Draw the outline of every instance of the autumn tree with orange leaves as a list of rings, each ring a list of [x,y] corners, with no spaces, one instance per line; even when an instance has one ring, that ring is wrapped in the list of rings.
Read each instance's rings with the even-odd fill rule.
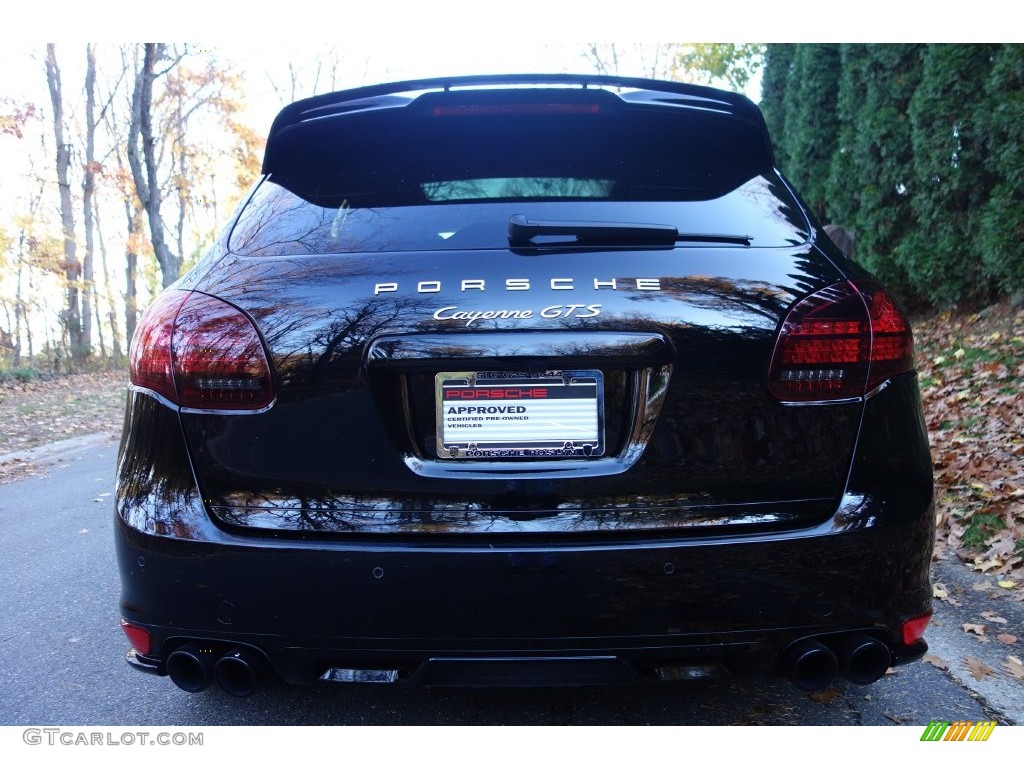
[[[245,123],[242,79],[214,57],[169,44],[59,46],[50,44],[35,53],[39,77],[29,98],[7,94],[0,97],[0,141],[14,150],[21,166],[16,172],[8,165],[4,185],[8,191],[0,222],[0,371],[26,366],[50,371],[80,369],[102,360],[121,360],[137,323],[138,311],[212,245],[220,221],[258,176],[263,138]]]

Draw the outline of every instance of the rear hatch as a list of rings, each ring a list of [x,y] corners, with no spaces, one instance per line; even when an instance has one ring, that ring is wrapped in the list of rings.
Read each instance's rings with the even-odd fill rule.
[[[779,330],[792,305],[845,279],[810,243],[809,224],[773,166],[760,115],[741,101],[713,102],[701,88],[683,96],[586,88],[452,89],[411,95],[320,101],[274,126],[263,179],[230,235],[229,255],[209,269],[196,288],[241,310],[257,329],[273,373],[273,403],[250,411],[185,408],[180,416],[196,475],[210,512],[220,523],[258,533],[419,536],[564,534],[576,537],[640,536],[801,525],[831,514],[842,492],[863,404],[858,396],[800,405],[784,402],[769,383]]]

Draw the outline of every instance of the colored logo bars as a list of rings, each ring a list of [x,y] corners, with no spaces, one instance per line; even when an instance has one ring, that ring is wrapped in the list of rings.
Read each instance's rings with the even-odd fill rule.
[[[993,721],[984,721],[976,723],[968,721],[959,721],[951,723],[947,721],[931,721],[926,728],[920,740],[925,741],[987,741],[997,723]]]

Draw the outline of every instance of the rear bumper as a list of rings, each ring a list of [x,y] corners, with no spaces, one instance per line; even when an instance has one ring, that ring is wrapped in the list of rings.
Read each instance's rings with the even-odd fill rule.
[[[121,451],[116,545],[122,580],[121,613],[127,621],[150,632],[151,650],[130,660],[134,667],[164,674],[168,655],[191,641],[199,641],[197,653],[217,657],[239,647],[253,651],[283,680],[305,684],[322,679],[386,679],[390,682],[469,685],[623,682],[712,675],[716,673],[763,674],[778,670],[787,647],[808,637],[831,641],[843,633],[858,632],[885,643],[895,664],[922,655],[924,643],[903,644],[902,622],[930,611],[929,569],[934,534],[930,461],[915,381],[907,376],[867,401],[846,492],[831,516],[805,527],[755,531],[652,532],[649,536],[540,534],[518,537],[349,536],[345,537],[254,535],[220,527],[208,516],[193,478],[179,429],[164,407],[140,399],[136,407],[152,407],[160,418],[135,420],[149,431],[126,436],[153,449]],[[360,676],[360,669],[388,674]]]
[[[282,679],[298,683],[314,682],[332,668],[398,670],[398,682],[543,682],[554,676],[577,682],[611,682],[658,677],[658,669],[680,666],[713,667],[739,674],[772,672],[788,644],[802,638],[864,629],[887,644],[897,662],[918,656],[924,649],[901,646],[900,622],[929,610],[930,520],[923,518],[897,526],[840,532],[816,530],[788,536],[577,547],[488,548],[360,547],[342,543],[190,542],[144,534],[119,523],[118,554],[123,576],[122,615],[151,633],[154,649],[144,662],[162,672],[161,661],[188,638],[208,641],[216,654],[238,644],[259,648]],[[517,665],[522,674],[513,676],[503,668]]]

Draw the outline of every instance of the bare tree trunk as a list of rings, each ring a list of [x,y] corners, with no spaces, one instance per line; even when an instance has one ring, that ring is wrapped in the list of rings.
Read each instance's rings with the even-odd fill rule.
[[[137,209],[133,212],[131,203],[126,198],[124,202],[127,219],[128,235],[126,243],[126,259],[125,274],[126,278],[125,303],[126,337],[129,347],[135,332],[138,314],[137,297],[137,270],[138,260],[137,245],[141,223],[140,218],[141,211]]]
[[[38,309],[34,266],[31,259],[31,245],[33,238],[31,227],[38,214],[46,188],[46,180],[40,175],[34,174],[39,186],[35,193],[28,198],[27,212],[20,225],[18,253],[19,269],[19,278],[18,293],[20,298],[21,312],[26,339],[27,355],[27,363],[30,368],[36,369],[31,317]],[[27,291],[22,292],[21,271],[22,264],[27,268]],[[34,168],[34,162],[29,164]]]
[[[85,80],[86,102],[86,147],[83,182],[83,217],[85,236],[85,253],[83,258],[82,331],[81,343],[87,355],[91,350],[92,316],[92,297],[95,292],[93,280],[93,266],[94,254],[93,235],[94,217],[93,196],[95,185],[95,131],[96,127],[95,106],[95,87],[96,73],[95,46],[87,43],[86,50],[87,63]]]
[[[2,304],[6,321],[4,328],[0,328],[0,343],[5,353],[9,348],[11,355],[10,368],[17,368],[15,353],[16,338],[13,332],[14,326],[11,315],[11,303],[4,299],[0,299]],[[17,314],[17,305],[15,304],[14,308],[16,317]]]
[[[96,309],[96,317],[95,315],[97,341],[99,346],[100,358],[104,363],[108,359],[103,331],[103,324],[102,317],[99,306],[99,298],[96,284],[93,283],[88,290],[91,302]]]
[[[124,314],[126,330],[124,350],[127,354],[136,327],[138,310],[136,280],[138,255],[142,234],[141,212],[138,201],[138,192],[135,184],[134,169],[125,169],[125,159],[121,151],[122,144],[115,143],[113,149],[117,164],[116,176],[124,205],[127,227],[127,236],[125,244],[125,271]],[[118,342],[114,293],[111,283],[107,281],[110,298],[111,325],[114,336],[115,361],[121,348]],[[114,110],[104,111],[108,133],[120,136],[125,130],[125,126],[117,119]],[[130,48],[125,47],[121,49],[122,59],[122,78],[133,68],[128,55]],[[106,263],[101,230],[99,228],[101,256],[104,260],[104,275],[106,281]],[[114,94],[112,90],[108,104],[113,102]],[[134,93],[131,103],[134,117]],[[132,130],[130,123],[127,129],[130,135]]]
[[[22,231],[18,248],[18,260],[15,301],[15,322],[12,366],[16,368],[21,366],[21,332],[24,317],[27,326],[27,318],[25,318],[25,308],[22,289],[24,263],[24,231]]]
[[[46,70],[52,105],[56,151],[56,166],[58,182],[65,257],[64,266],[67,285],[67,299],[63,317],[63,325],[67,331],[70,349],[74,362],[80,362],[86,354],[82,346],[82,333],[79,306],[79,291],[82,268],[76,254],[71,192],[68,174],[71,156],[70,144],[65,144],[63,128],[63,104],[59,68],[57,64],[54,44],[47,44]]]
[[[144,47],[143,64],[137,75],[132,100],[132,113],[128,139],[128,158],[138,198],[145,209],[149,225],[151,242],[161,271],[163,287],[167,287],[178,278],[180,267],[180,257],[172,253],[166,241],[161,212],[162,197],[158,177],[158,161],[155,154],[155,138],[152,125],[153,85],[157,76],[156,63],[164,57],[165,44],[146,43]]]
[[[61,353],[58,345],[53,341],[52,334],[52,330],[48,322],[45,324],[45,332],[46,343],[43,354],[52,367],[51,371],[56,374],[60,374],[60,359]],[[46,303],[44,299],[43,305],[44,309],[44,315],[48,314],[46,310]],[[49,358],[52,354],[52,360]]]
[[[188,205],[186,144],[185,139],[185,122],[183,118],[183,99],[182,90],[178,89],[176,105],[176,134],[175,143],[177,150],[177,170],[174,187],[177,195],[178,213],[175,236],[178,254],[184,257],[184,238]]]
[[[34,347],[31,322],[27,321],[27,315],[28,311],[31,307],[31,303],[35,288],[31,268],[28,274],[28,292],[29,298],[26,303],[26,322],[25,326],[28,357],[30,368],[35,369],[35,364]]]
[[[96,224],[96,231],[99,247],[101,270],[104,285],[106,289],[108,305],[107,312],[107,320],[110,329],[112,358],[115,365],[120,363],[122,356],[122,350],[117,321],[117,308],[109,277],[107,255],[100,225],[100,219],[97,209]],[[97,304],[97,314],[101,310]]]

